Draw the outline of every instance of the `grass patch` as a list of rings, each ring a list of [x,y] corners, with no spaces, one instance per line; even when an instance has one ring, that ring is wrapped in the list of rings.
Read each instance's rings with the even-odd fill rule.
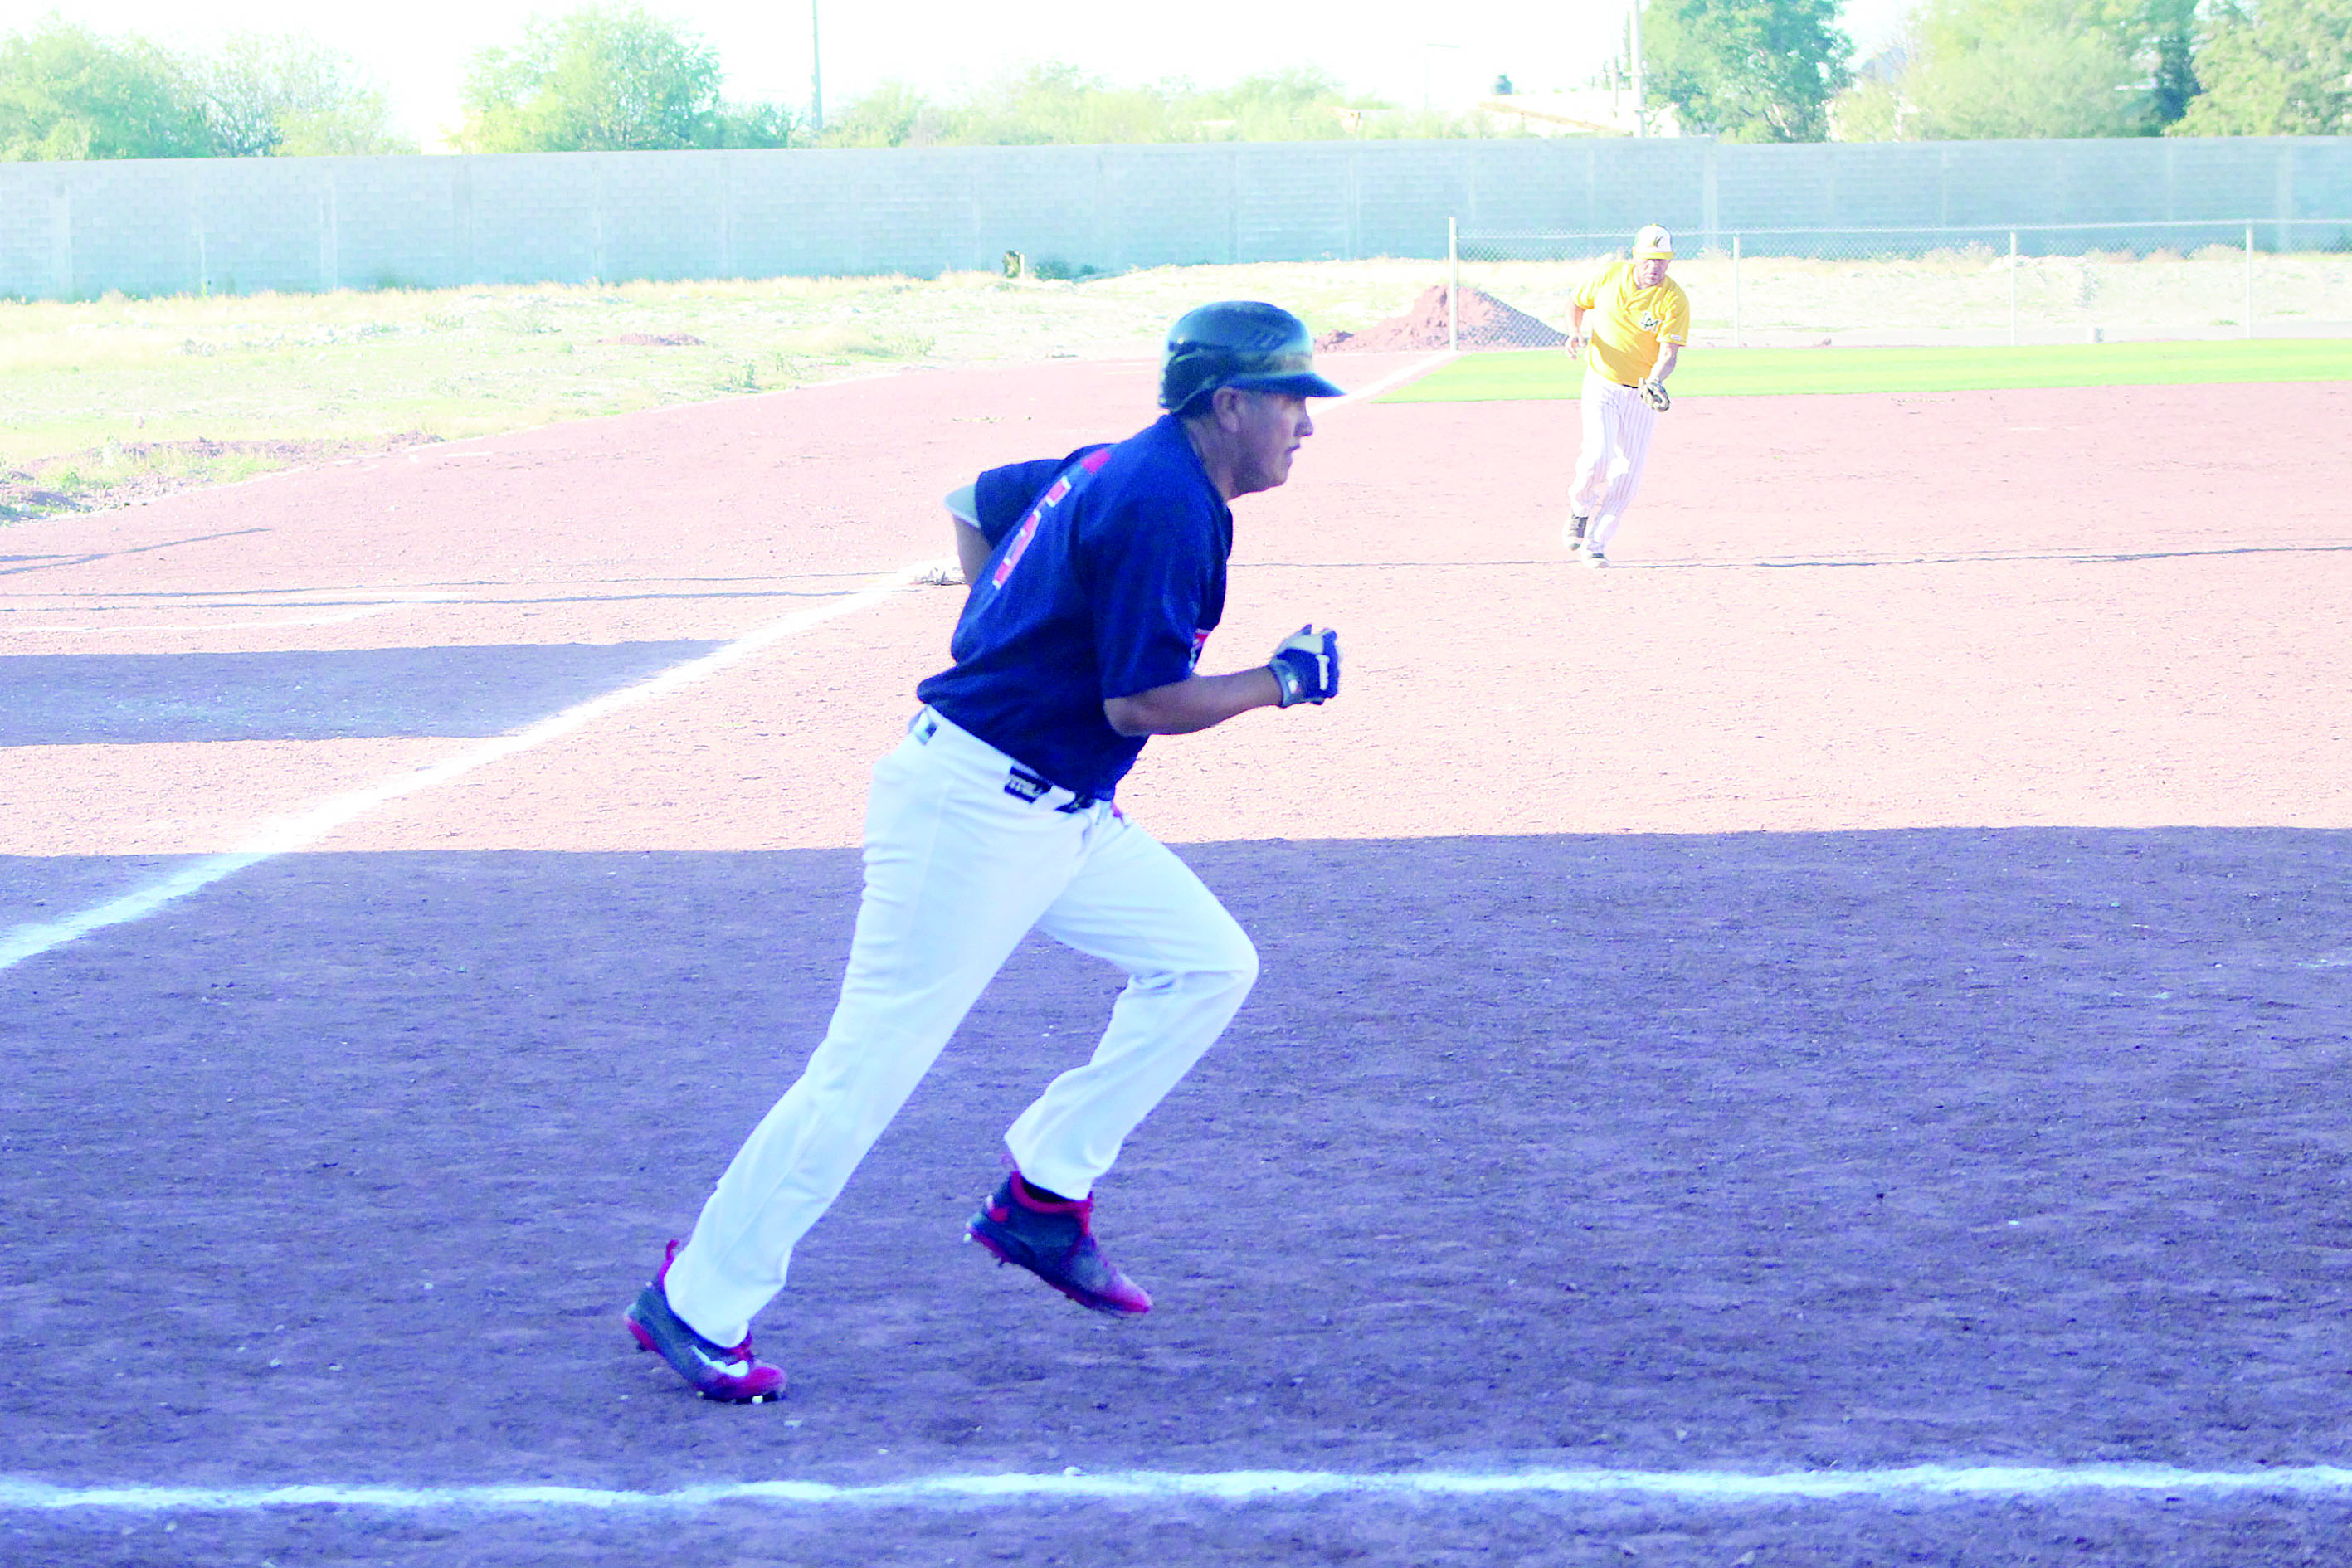
[[[1427,261],[1171,267],[1081,281],[1003,279],[996,274],[511,287],[0,303],[0,520],[97,507],[415,438],[457,438],[722,396],[763,393],[901,366],[1156,358],[1169,321],[1207,299],[1283,299],[1318,328],[1360,328],[1399,310],[1443,271]],[[1120,424],[1141,425],[1151,414],[1149,371]]]
[[[18,469],[108,445],[386,440],[411,430],[447,438],[795,384],[883,361],[919,362],[931,351],[931,335],[856,319],[880,308],[905,279],[372,292],[0,304],[0,468]]]
[[[2149,342],[1973,348],[1920,347],[1689,351],[1669,384],[1678,396],[1927,392],[2101,385],[2207,384],[2352,379],[2352,342],[2335,340],[2233,340],[2219,342]],[[1577,363],[1558,351],[1516,351],[1467,355],[1381,398],[1387,403],[1576,398],[1581,376]]]
[[[352,455],[394,449],[436,439],[420,432],[404,432],[384,439],[327,441],[269,440],[217,442],[207,439],[125,443],[110,440],[101,447],[32,461],[21,468],[0,471],[0,522],[140,501],[194,486],[229,483],[288,467],[323,462]]]
[[[731,395],[767,392],[898,363],[928,363],[940,333],[893,306],[896,296],[921,289],[939,316],[975,290],[970,283],[880,279],[572,288],[551,287],[0,303],[0,521],[123,503],[188,485],[224,482],[296,464],[425,439],[451,439]]]

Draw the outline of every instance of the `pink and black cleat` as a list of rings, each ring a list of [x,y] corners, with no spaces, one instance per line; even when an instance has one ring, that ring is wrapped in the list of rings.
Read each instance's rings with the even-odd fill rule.
[[[1078,1304],[1106,1313],[1139,1314],[1150,1310],[1150,1296],[1101,1255],[1090,1230],[1092,1199],[1072,1201],[1045,1196],[1022,1180],[1017,1171],[1011,1173],[969,1224],[968,1234],[1001,1261],[1026,1268]]]
[[[758,1360],[749,1337],[733,1348],[719,1346],[696,1331],[672,1310],[666,1296],[665,1280],[681,1243],[670,1241],[662,1268],[625,1313],[625,1323],[643,1351],[657,1354],[692,1386],[698,1396],[721,1402],[756,1404],[781,1398],[787,1384],[783,1370]]]

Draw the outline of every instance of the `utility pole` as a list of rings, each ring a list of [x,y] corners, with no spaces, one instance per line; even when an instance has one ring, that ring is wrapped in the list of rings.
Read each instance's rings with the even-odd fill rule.
[[[824,127],[819,20],[820,0],[810,0],[811,8],[812,59],[812,134],[821,134]]]
[[[1646,111],[1645,81],[1641,17],[1643,0],[1631,0],[1630,17],[1630,47],[1634,108],[1635,133],[1637,137],[1646,136]]]

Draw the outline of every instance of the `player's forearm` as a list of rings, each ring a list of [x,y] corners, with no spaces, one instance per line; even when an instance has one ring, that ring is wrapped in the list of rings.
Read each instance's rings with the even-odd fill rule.
[[[1661,344],[1658,357],[1649,378],[1663,383],[1672,373],[1677,363],[1680,344]]]
[[[1198,676],[1128,696],[1105,700],[1105,718],[1116,732],[1128,737],[1185,734],[1205,730],[1254,708],[1280,706],[1281,689],[1271,671],[1264,667],[1223,676]]]

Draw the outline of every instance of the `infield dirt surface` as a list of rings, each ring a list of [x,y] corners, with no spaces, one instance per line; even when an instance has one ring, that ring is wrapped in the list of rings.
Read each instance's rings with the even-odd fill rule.
[[[2230,1471],[2347,1459],[2352,1237],[2346,1213],[2352,731],[2344,384],[1678,402],[1606,573],[1556,549],[1572,407],[1541,404],[1331,406],[1286,489],[1240,502],[1232,600],[1203,668],[1243,668],[1303,619],[1339,626],[1349,655],[1339,700],[1152,745],[1121,799],[1198,868],[1259,942],[1265,976],[1231,1034],[1139,1133],[1099,1195],[1105,1245],[1156,1297],[1148,1318],[1106,1322],[958,1243],[1007,1120],[1099,1030],[1117,977],[1055,949],[1024,948],[803,1250],[759,1339],[795,1380],[778,1407],[703,1405],[621,1333],[617,1313],[824,1026],[854,912],[864,776],[940,662],[961,591],[919,586],[788,637],[707,679],[356,817],[334,836],[0,972],[7,1252],[0,1295],[0,1476],[61,1486],[556,1483],[638,1490],[785,1477],[855,1484],[996,1472],[1782,1470],[2136,1460]],[[53,920],[249,839],[272,816],[444,759],[947,549],[936,497],[978,468],[1125,433],[1149,410],[1147,364],[911,374],[464,442],[0,531],[0,927]],[[1691,1503],[1628,1498],[633,1509],[0,1510],[0,1559],[80,1563],[2333,1563],[2352,1498],[2073,1492],[2001,1502]],[[1334,356],[1358,384],[1407,362]]]

